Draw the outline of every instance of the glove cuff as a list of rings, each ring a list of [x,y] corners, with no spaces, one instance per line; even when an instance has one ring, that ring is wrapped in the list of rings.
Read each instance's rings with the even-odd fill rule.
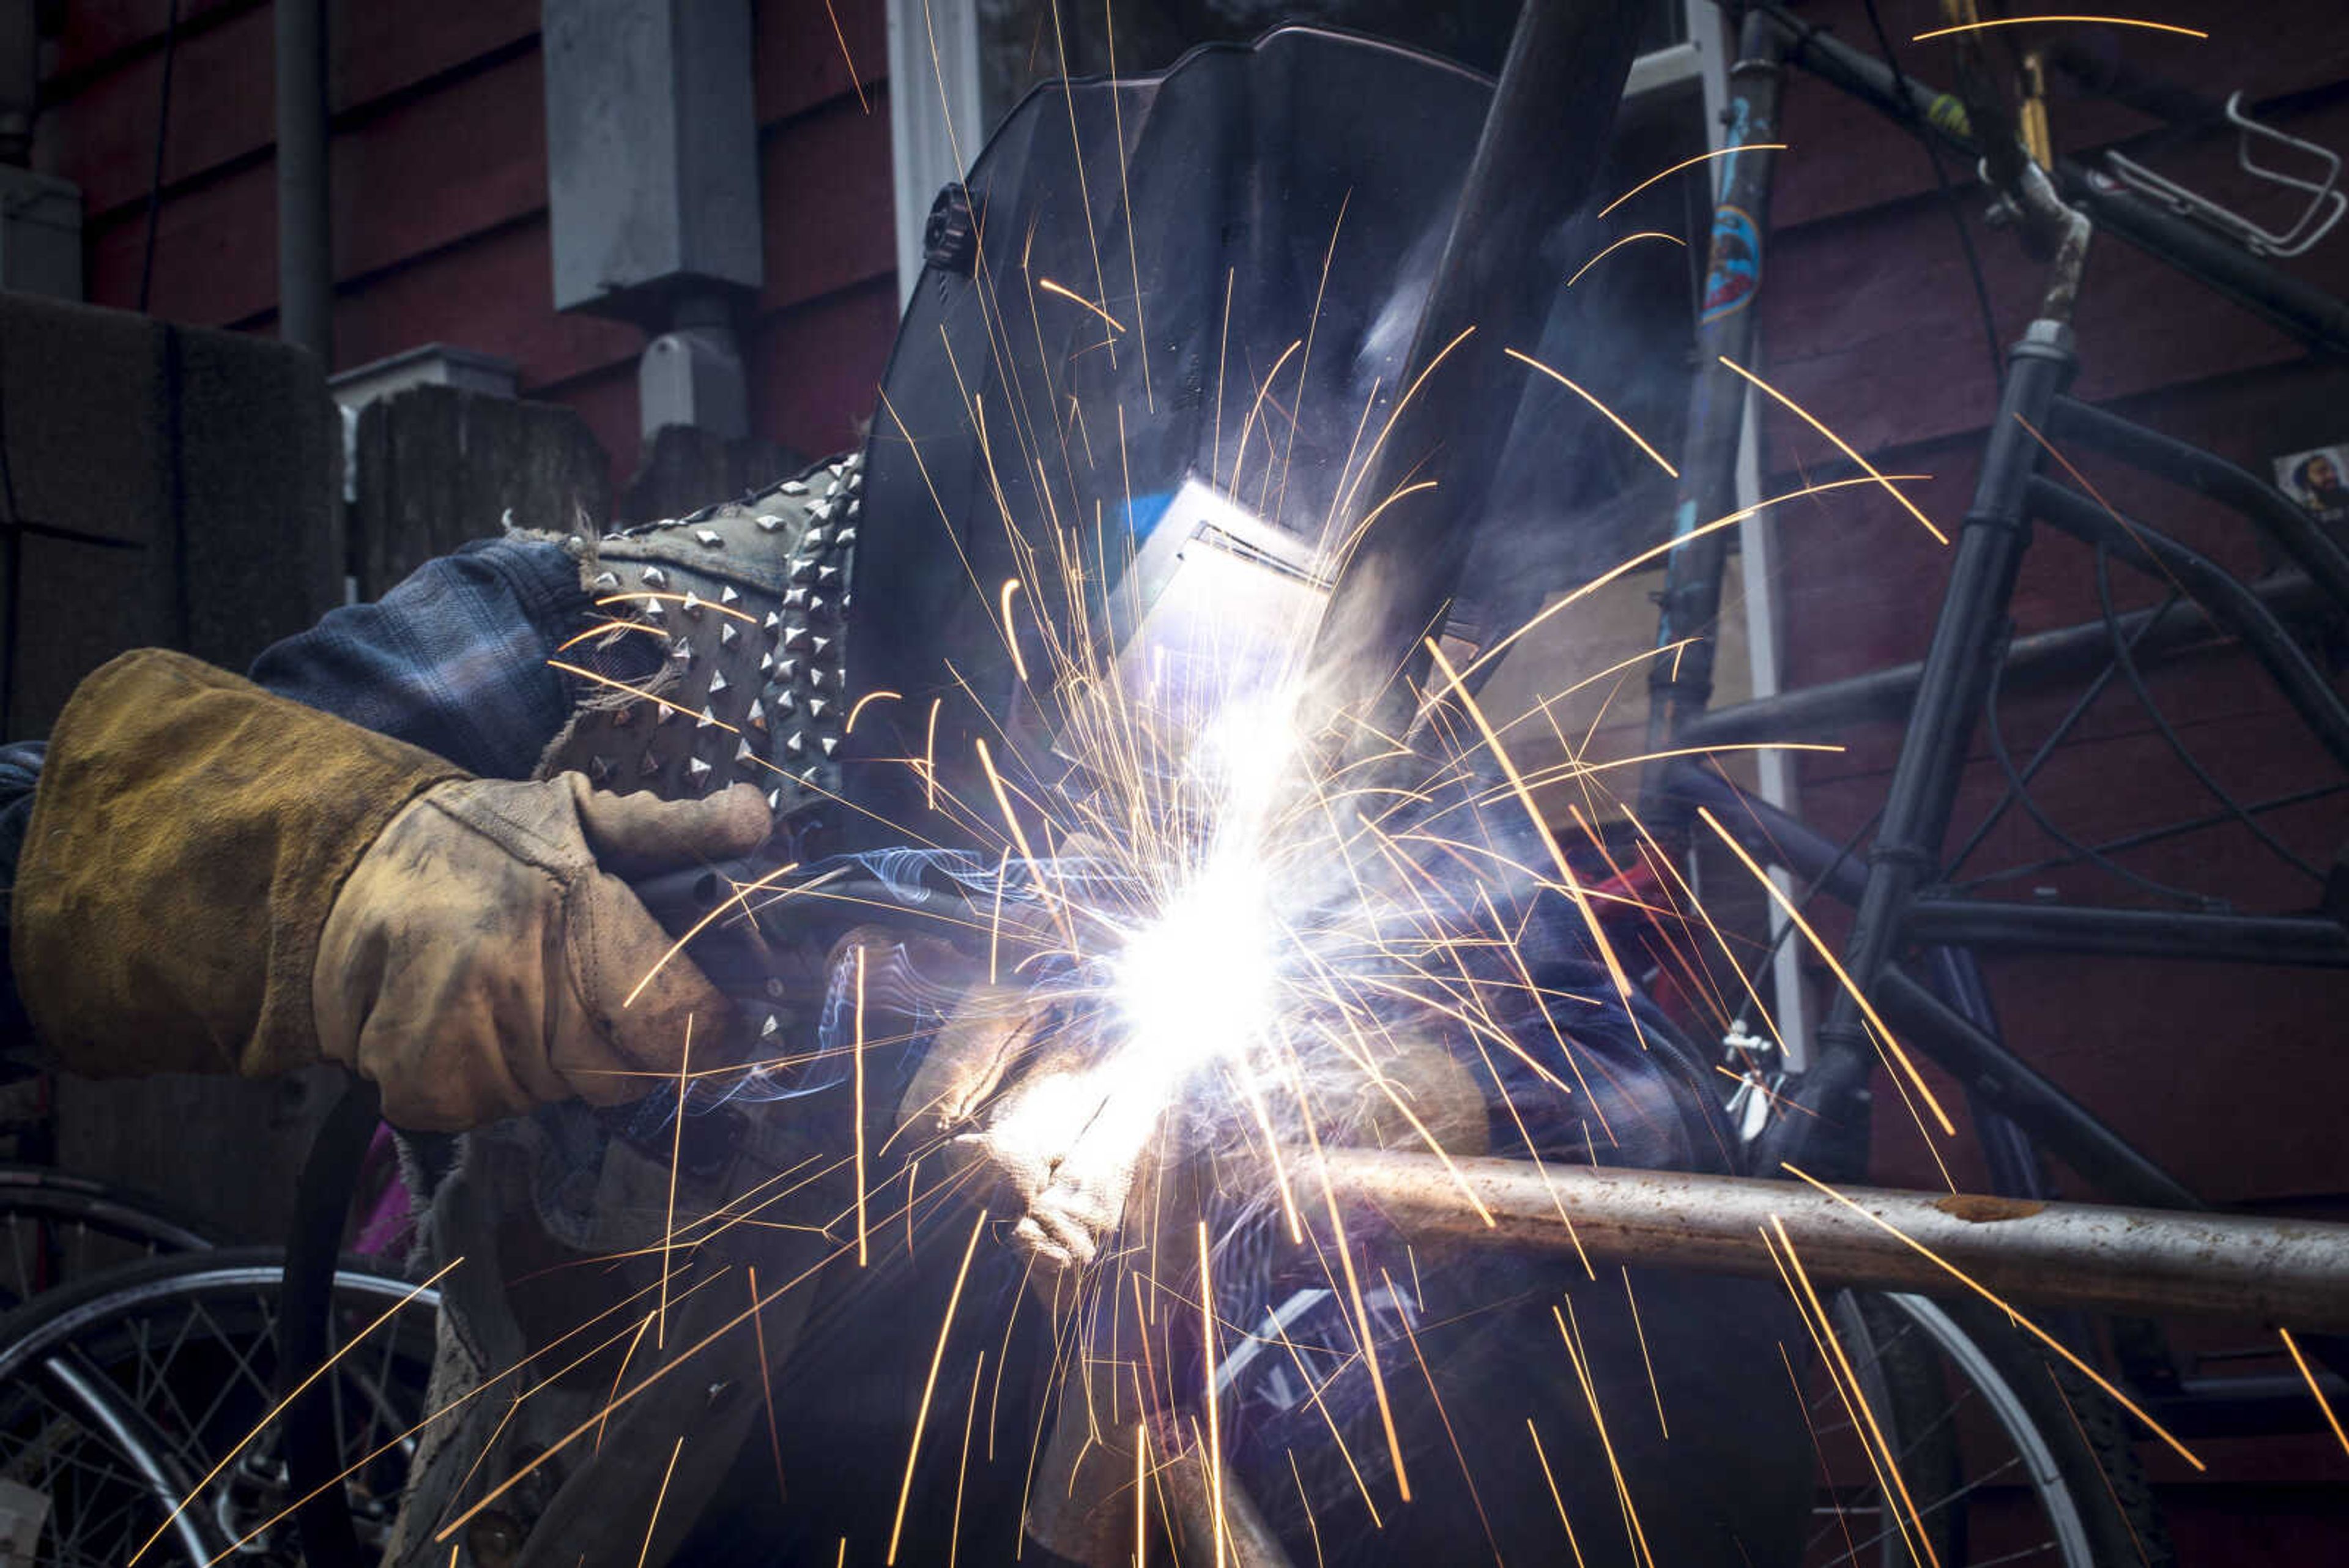
[[[80,683],[52,732],[14,889],[12,955],[22,996],[37,1032],[66,1070],[98,1076],[167,1071],[278,1073],[317,1061],[311,978],[321,931],[341,883],[388,822],[420,793],[463,773],[432,753],[376,734],[176,652],[145,649],[118,657]]]

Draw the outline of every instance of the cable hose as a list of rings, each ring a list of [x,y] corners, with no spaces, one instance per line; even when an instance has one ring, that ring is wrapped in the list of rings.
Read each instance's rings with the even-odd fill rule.
[[[340,1478],[341,1450],[331,1379],[322,1379],[295,1400],[287,1397],[326,1365],[336,1279],[346,1220],[364,1158],[379,1120],[379,1096],[375,1085],[355,1075],[340,1094],[314,1138],[299,1179],[294,1223],[288,1237],[281,1287],[279,1375],[284,1454],[293,1495],[303,1500],[294,1512],[302,1561],[311,1568],[367,1568]]]

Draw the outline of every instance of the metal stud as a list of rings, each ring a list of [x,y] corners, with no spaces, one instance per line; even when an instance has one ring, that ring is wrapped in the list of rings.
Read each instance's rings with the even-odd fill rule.
[[[761,675],[771,675],[775,668],[775,661],[771,652],[762,652],[760,659],[759,670]]]
[[[812,789],[816,787],[817,775],[818,770],[812,766],[802,771],[798,777],[801,784],[804,786]]]
[[[805,604],[809,591],[805,587],[796,586],[786,590],[783,597],[783,603],[786,607],[801,607]]]
[[[835,754],[839,742],[838,737],[826,736],[822,738],[819,743],[825,757],[830,758]]]
[[[781,812],[781,791],[778,787],[770,791],[767,795],[767,801],[771,813]]]
[[[589,759],[587,773],[591,784],[599,787],[607,784],[613,775],[615,769],[613,762],[605,757],[597,754]]]
[[[680,710],[667,703],[661,703],[657,705],[657,713],[655,722],[657,727],[666,725],[680,716]]]
[[[609,721],[611,727],[616,729],[627,727],[632,723],[634,716],[634,709],[629,707],[623,707],[611,711]]]
[[[729,689],[730,684],[726,680],[722,670],[713,671],[707,691],[709,696],[715,697]]]
[[[662,603],[656,599],[647,599],[639,612],[642,619],[649,623],[659,623],[665,620],[666,615]]]
[[[712,764],[698,757],[688,758],[687,771],[690,783],[698,786],[706,783],[712,771]]]
[[[792,680],[796,675],[800,661],[795,659],[784,659],[774,662],[773,674],[778,680],[787,681]]]
[[[736,624],[730,620],[720,628],[719,635],[720,648],[730,649],[740,638],[740,630]]]
[[[720,606],[730,607],[739,605],[741,596],[731,585],[721,585],[719,601]]]
[[[835,566],[826,564],[819,566],[815,576],[819,586],[829,586],[840,576],[839,568]]]
[[[811,557],[802,557],[793,561],[792,567],[792,576],[794,581],[804,583],[815,577],[818,570],[818,563]]]
[[[809,635],[806,626],[794,625],[788,628],[783,634],[781,645],[786,649],[797,649],[808,642]],[[822,652],[822,644],[830,639],[818,639],[817,652]]]
[[[776,711],[787,717],[796,711],[798,704],[795,695],[786,690],[776,694]]]
[[[808,550],[821,550],[826,546],[827,534],[824,528],[819,526],[809,529],[803,536],[802,542],[802,548]]]
[[[830,607],[828,601],[820,596],[813,596],[809,598],[806,607],[812,615],[825,615]]]
[[[804,732],[795,731],[785,739],[784,748],[787,754],[795,756],[802,754],[804,751]]]
[[[816,637],[812,639],[812,652],[820,658],[834,639],[828,637]]]
[[[857,537],[857,529],[852,525],[841,529],[835,535],[835,544],[843,550],[854,545]]]
[[[796,496],[806,493],[807,487],[805,483],[797,480],[790,480],[782,483],[779,487],[780,493],[786,495]]]
[[[733,760],[739,764],[754,765],[758,760],[757,753],[746,738],[739,745]]]
[[[661,768],[661,763],[653,753],[647,753],[641,759],[638,769],[640,775],[648,778],[657,775]]]
[[[745,716],[746,722],[750,727],[764,732],[769,726],[763,701],[754,698]]]
[[[844,510],[843,516],[849,519],[854,519],[861,512],[861,496],[852,495]]]
[[[685,595],[680,607],[681,612],[688,618],[698,618],[704,607],[703,603],[693,591],[688,590]]]
[[[779,516],[762,514],[756,516],[755,521],[757,526],[762,533],[772,534],[781,529],[784,520]]]
[[[836,504],[828,500],[819,500],[809,504],[808,511],[810,516],[820,522],[829,521],[833,515]]]
[[[616,592],[620,587],[620,581],[616,574],[608,569],[598,574],[591,582],[591,590],[599,595],[607,595]]]
[[[657,566],[647,566],[641,569],[639,576],[641,581],[648,587],[655,589],[665,587],[667,581],[666,574]]]
[[[850,471],[845,483],[852,493],[860,491],[864,481],[863,466],[861,461]]]
[[[810,669],[806,681],[811,688],[820,690],[826,684],[829,673],[824,668],[819,666]]]
[[[810,698],[807,707],[809,717],[812,720],[821,720],[833,704],[828,699],[818,696]]]
[[[674,641],[668,652],[668,658],[683,666],[689,666],[693,658],[691,645],[688,638],[680,637]]]
[[[721,548],[724,542],[722,536],[714,531],[707,528],[699,528],[695,531],[694,536],[698,544],[707,548]]]
[[[777,1039],[781,1032],[777,1015],[772,1012],[769,1012],[760,1029],[759,1037],[762,1043],[771,1042]],[[771,794],[771,807],[775,804],[772,794]]]
[[[761,628],[771,634],[778,631],[782,624],[779,613],[770,610],[761,624]]]

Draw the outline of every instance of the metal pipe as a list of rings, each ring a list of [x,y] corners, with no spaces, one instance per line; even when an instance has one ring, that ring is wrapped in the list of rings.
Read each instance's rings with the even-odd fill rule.
[[[326,0],[276,0],[274,5],[280,339],[310,349],[330,369],[333,363],[334,269],[329,223],[328,112],[326,80]]]
[[[1526,0],[1396,389],[1399,399],[1433,369],[1429,383],[1399,410],[1351,489],[1349,522],[1379,509],[1407,483],[1433,479],[1436,487],[1384,508],[1351,553],[1332,590],[1311,659],[1331,709],[1377,713],[1388,733],[1402,733],[1417,672],[1425,667],[1420,639],[1438,630],[1466,557],[1465,533],[1482,509],[1526,371],[1504,354],[1535,342],[1557,281],[1537,260],[1541,243],[1585,201],[1602,161],[1646,7],[1630,0]]]
[[[2334,969],[2349,967],[2349,929],[2326,917],[2267,916],[2055,905],[2041,906],[2002,900],[1927,898],[1914,898],[1900,915],[1899,932],[1909,940],[1970,948],[1983,952],[2064,953]]]
[[[1900,1238],[1920,1244],[1999,1297],[2018,1304],[2147,1315],[2190,1314],[2279,1324],[2313,1332],[2349,1329],[2349,1225],[1847,1188],[1838,1199],[1806,1185],[1677,1172],[1548,1166],[1491,1158],[1454,1160],[1364,1150],[1330,1151],[1297,1179],[1310,1186],[1326,1175],[1340,1198],[1375,1207],[1408,1238],[1475,1241],[1518,1249],[1720,1273],[1776,1277],[1762,1232],[1779,1220],[1812,1276],[1850,1285],[1949,1295],[1968,1293],[1964,1284]],[[1463,1192],[1464,1183],[1494,1219],[1488,1228]]]
[[[1785,741],[1826,734],[1860,722],[1894,721],[1905,716],[1921,678],[1922,664],[1914,662],[1790,691],[1773,697],[1709,710],[1681,725],[1675,743],[1697,747]],[[2139,639],[2138,634],[2157,614],[2150,608],[2124,613],[2110,628],[2101,619],[2020,637],[2010,643],[2002,672],[2002,690],[2012,695],[2098,669],[2110,658],[2114,641],[2136,639],[2135,650],[2141,666],[2158,656],[2200,649],[2233,649],[2191,605],[2172,605]],[[2328,602],[2324,594],[2300,573],[2286,570],[2250,586],[2250,592],[2286,626],[2302,624],[2322,614]]]

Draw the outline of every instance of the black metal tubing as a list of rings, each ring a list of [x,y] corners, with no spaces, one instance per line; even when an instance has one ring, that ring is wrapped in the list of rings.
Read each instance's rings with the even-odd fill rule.
[[[1464,522],[1480,514],[1510,421],[1492,416],[1500,392],[1520,388],[1526,371],[1504,353],[1535,341],[1556,282],[1527,263],[1545,237],[1587,200],[1611,130],[1647,6],[1633,0],[1528,0],[1521,12],[1400,382],[1405,391],[1444,359],[1437,386],[1401,409],[1352,490],[1355,516],[1381,506],[1409,480],[1433,478],[1436,488],[1382,510],[1346,561],[1326,607],[1310,659],[1332,708],[1380,715],[1361,745],[1383,750],[1376,733],[1402,734],[1427,660],[1421,640],[1437,628],[1466,559]]]
[[[1998,655],[2003,616],[2030,534],[2023,495],[2043,451],[2028,431],[2043,427],[2048,407],[2075,369],[2067,328],[2039,321],[2014,348],[1971,505],[1959,535],[1950,576],[1876,836],[1868,855],[1868,873],[1844,954],[1844,966],[1860,989],[1870,989],[1902,941],[1904,909],[1937,870],[1965,753]],[[1818,1032],[1816,1056],[1793,1095],[1795,1110],[1764,1131],[1759,1154],[1764,1169],[1792,1157],[1848,1181],[1868,1168],[1867,1120],[1849,1112],[1870,1102],[1875,1052],[1855,998],[1838,993]]]
[[[1676,539],[1735,509],[1735,460],[1750,385],[1731,365],[1751,366],[1761,265],[1761,237],[1767,230],[1773,181],[1769,154],[1730,156],[1713,215],[1695,344],[1696,371],[1691,383],[1685,442],[1671,524]],[[1713,688],[1715,639],[1729,534],[1723,530],[1692,538],[1670,554],[1660,614],[1659,646],[1687,643],[1674,658],[1653,660],[1650,674],[1649,750],[1663,752],[1683,722],[1704,711]],[[1728,135],[1739,145],[1775,140],[1783,77],[1784,30],[1754,12],[1744,18],[1737,57],[1729,75]]]
[[[1906,935],[1917,941],[1966,946],[1980,951],[2062,953],[2319,968],[2349,968],[2349,928],[2323,917],[2261,916],[2072,906],[2035,906],[2007,901],[1927,898],[1911,901],[1899,922]]]
[[[1675,747],[1706,747],[1787,741],[1832,732],[1857,723],[1900,720],[1909,708],[1924,666],[1913,662],[1704,711],[1685,721],[1672,740]],[[2149,608],[2123,614],[2110,628],[2101,620],[2028,635],[2011,641],[2002,673],[2002,691],[2011,693],[2033,690],[2099,668],[2108,659],[2116,634],[2121,640],[2134,639],[2139,664],[2149,666],[2155,658],[2215,645],[2193,607],[2179,603],[2138,639],[2157,612]],[[2287,626],[2310,622],[2329,607],[2322,591],[2298,573],[2282,573],[2248,587],[2271,616]]]
[[[2247,471],[2211,453],[2149,430],[2095,406],[2063,396],[2051,410],[2050,440],[2088,445],[2162,479],[2207,496],[2261,526],[2313,582],[2320,586],[2336,606],[2349,607],[2349,553],[2317,524],[2306,509]]]
[[[2251,256],[2220,235],[2162,210],[2075,161],[2061,159],[2053,173],[2062,196],[2085,212],[2101,231],[2119,237],[2155,259],[2189,276],[2317,350],[2335,358],[2349,358],[2349,304]],[[1838,40],[1770,0],[1762,0],[1756,8],[1787,31],[1786,58],[1901,123],[1920,125],[1948,149],[1971,160],[1981,157],[1963,103],[1904,74],[1898,80],[1887,64]]]
[[[2242,583],[2197,552],[2156,530],[2121,519],[2104,506],[2042,475],[2032,479],[2026,492],[2033,516],[2091,545],[2102,545],[2120,559],[2158,580],[2166,578],[2182,588],[2213,621],[2237,635],[2337,762],[2349,769],[2349,709],[2306,653]]]
[[[1871,997],[1929,1057],[1952,1073],[1972,1097],[2064,1160],[2115,1201],[2154,1207],[2200,1207],[2189,1190],[2010,1050],[1997,1034],[1994,1018],[1967,994],[1971,954],[1958,949],[1929,949],[1924,957],[1947,1001],[1899,966],[1888,967]],[[1667,783],[1676,801],[1692,809],[1702,804],[1757,857],[1785,867],[1840,903],[1856,903],[1867,878],[1859,861],[1792,816],[1750,796],[1726,779],[1692,765],[1675,770]],[[2010,1196],[2037,1198],[2036,1178],[2017,1169],[1997,1189]]]

